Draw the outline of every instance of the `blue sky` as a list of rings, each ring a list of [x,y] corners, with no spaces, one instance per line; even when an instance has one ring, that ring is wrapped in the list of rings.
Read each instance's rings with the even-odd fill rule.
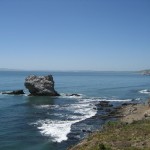
[[[0,0],[0,68],[20,69],[31,70],[96,70],[105,71],[112,70],[116,71],[133,70],[138,70],[150,68],[150,0]]]

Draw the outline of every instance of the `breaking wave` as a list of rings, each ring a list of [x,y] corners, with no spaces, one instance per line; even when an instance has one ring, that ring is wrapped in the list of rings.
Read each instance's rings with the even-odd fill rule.
[[[139,91],[140,93],[145,94],[150,94],[150,90],[146,89]]]
[[[50,136],[54,142],[61,142],[68,139],[67,135],[71,132],[71,126],[76,123],[79,122],[96,115],[97,111],[96,105],[99,101],[103,101],[118,102],[130,101],[133,99],[107,99],[94,97],[92,98],[82,98],[86,96],[84,96],[81,94],[78,96],[70,96],[62,95],[61,98],[63,102],[63,98],[68,98],[72,99],[73,97],[75,99],[73,103],[69,104],[51,105],[43,105],[33,106],[37,109],[45,109],[47,110],[47,114],[53,115],[53,119],[40,119],[34,123],[31,124],[33,124],[37,127],[42,135],[46,136]],[[48,111],[51,110],[55,111],[52,114]],[[73,101],[71,100],[70,100],[71,102]]]

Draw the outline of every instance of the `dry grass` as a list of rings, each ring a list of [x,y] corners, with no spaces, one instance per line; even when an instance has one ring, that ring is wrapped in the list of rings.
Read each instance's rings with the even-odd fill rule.
[[[141,121],[136,121],[130,124],[121,123],[120,121],[116,122],[109,122],[104,126],[102,131],[99,131],[90,135],[90,136],[79,144],[72,148],[71,150],[150,150],[150,120],[139,120]]]

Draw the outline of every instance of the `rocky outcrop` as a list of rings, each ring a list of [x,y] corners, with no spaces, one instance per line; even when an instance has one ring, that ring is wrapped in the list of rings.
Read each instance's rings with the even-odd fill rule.
[[[113,105],[109,103],[111,102],[108,101],[100,101],[99,104],[96,104],[102,107],[112,107]]]
[[[144,71],[140,71],[142,75],[148,75],[149,77],[150,73],[150,70],[142,70]]]
[[[74,96],[78,97],[82,95],[78,94],[66,94],[66,96]]]
[[[3,92],[1,93],[3,94],[16,95],[18,95],[25,94],[23,90],[13,90],[15,91]]]
[[[32,75],[28,76],[25,80],[25,84],[24,82],[25,87],[29,90],[30,94],[30,96],[59,96],[59,94],[55,91],[54,86],[54,81],[52,75],[43,76],[39,76]]]

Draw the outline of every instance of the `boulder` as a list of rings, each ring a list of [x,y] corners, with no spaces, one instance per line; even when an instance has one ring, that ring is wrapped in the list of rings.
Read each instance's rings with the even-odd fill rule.
[[[105,107],[112,107],[113,105],[108,102],[110,101],[100,101],[98,105],[98,106]]]
[[[82,95],[78,94],[66,94],[66,96],[74,96],[78,97]]]
[[[30,94],[30,96],[61,96],[55,91],[54,86],[54,81],[52,75],[42,76],[31,75],[29,76],[25,79],[25,84],[24,82],[25,87],[29,90]]]
[[[93,132],[90,130],[82,129],[82,132],[91,133]]]
[[[146,117],[150,117],[150,109],[148,110],[144,113],[145,118]]]
[[[1,93],[3,94],[16,95],[18,95],[25,94],[23,90],[13,90],[15,91],[3,92]]]

